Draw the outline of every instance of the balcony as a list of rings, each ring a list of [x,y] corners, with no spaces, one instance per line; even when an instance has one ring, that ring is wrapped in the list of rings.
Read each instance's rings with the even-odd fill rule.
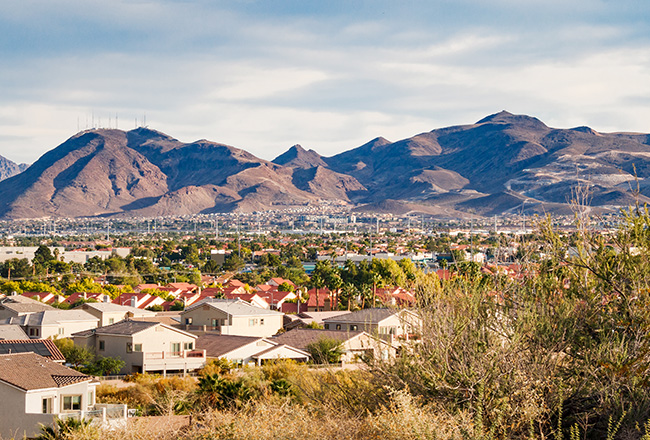
[[[206,350],[184,350],[179,352],[150,352],[142,353],[142,372],[153,371],[161,371],[165,373],[168,371],[188,371],[197,369],[203,367],[206,362]]]

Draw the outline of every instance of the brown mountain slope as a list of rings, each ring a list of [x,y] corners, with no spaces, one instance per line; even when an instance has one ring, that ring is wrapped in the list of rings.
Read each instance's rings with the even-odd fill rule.
[[[527,200],[526,208],[547,212],[565,212],[576,185],[589,185],[591,204],[605,210],[650,200],[650,135],[629,133],[600,133],[587,127],[555,130],[533,117],[500,112],[472,124],[438,129],[395,142],[377,138],[359,147],[328,158],[297,145],[271,162],[258,158],[244,150],[206,140],[184,143],[157,131],[141,128],[127,132],[116,130],[90,130],[78,134],[44,155],[24,172],[0,182],[0,218],[15,218],[54,216],[139,215],[147,216],[261,210],[316,204],[325,201],[356,205],[363,210],[377,209],[383,212],[421,212],[439,216],[478,214],[488,215],[514,211]],[[642,196],[635,197],[631,190],[638,182]]]

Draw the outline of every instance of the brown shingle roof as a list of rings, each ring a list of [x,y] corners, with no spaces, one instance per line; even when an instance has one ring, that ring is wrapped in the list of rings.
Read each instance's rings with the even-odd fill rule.
[[[236,349],[262,339],[262,337],[241,336],[231,335],[226,335],[204,334],[205,335],[200,335],[196,341],[196,348],[202,350],[206,350],[206,357],[220,357]]]
[[[289,345],[298,349],[305,350],[308,345],[323,339],[334,339],[343,342],[355,337],[364,332],[361,331],[352,331],[348,332],[344,331],[309,329],[294,329],[272,338],[270,340],[277,343]]]
[[[58,388],[67,385],[91,380],[91,377],[70,368],[64,366],[33,353],[18,353],[10,354],[0,355],[0,381],[7,383],[24,390],[32,390],[48,388]]]

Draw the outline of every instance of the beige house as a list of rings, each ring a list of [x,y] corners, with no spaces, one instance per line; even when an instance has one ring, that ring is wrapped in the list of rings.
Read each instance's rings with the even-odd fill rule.
[[[211,298],[206,298],[191,306],[181,313],[181,323],[189,331],[210,331],[225,335],[269,337],[277,333],[283,326],[283,313],[272,310],[258,308],[240,300],[227,300]]]
[[[238,365],[246,365],[255,364],[259,365],[265,362],[281,359],[291,359],[300,362],[307,362],[310,356],[307,352],[288,345],[279,343],[271,339],[260,337],[211,334],[207,333],[199,336],[197,340],[197,348],[205,349],[208,359],[220,358],[229,360]]]
[[[155,372],[165,374],[169,372],[185,372],[195,370],[204,366],[206,359],[205,351],[196,349],[195,343],[197,336],[179,329],[157,322],[140,321],[128,319],[111,325],[77,333],[73,335],[75,345],[85,346],[98,356],[113,357],[119,358],[126,363],[120,374]]]
[[[4,320],[37,312],[49,310],[58,310],[37,300],[20,295],[12,295],[1,299],[0,302],[0,320]]]
[[[95,387],[99,384],[91,377],[33,353],[0,354],[0,437],[5,438],[33,438],[39,434],[41,424],[52,426],[55,417],[63,418],[68,417],[82,418],[101,423],[121,422],[126,425],[126,405],[95,405]]]
[[[85,303],[73,310],[82,310],[87,312],[99,319],[99,327],[110,325],[128,318],[147,318],[156,316],[154,312],[133,307],[104,302],[88,302],[90,303]]]
[[[375,358],[387,359],[396,355],[396,348],[388,342],[382,339],[374,337],[363,331],[339,331],[297,328],[269,339],[272,341],[281,344],[286,344],[304,351],[308,351],[308,346],[322,339],[331,339],[339,341],[342,347],[343,353],[341,361],[345,363],[351,363],[358,362],[362,357],[371,356]]]
[[[402,340],[406,340],[420,333],[421,325],[421,319],[414,312],[404,309],[371,308],[323,319],[323,325],[326,330],[347,331],[364,331],[372,335],[376,335],[389,340],[392,342]]]
[[[40,339],[53,338],[64,338],[71,337],[72,333],[94,328],[98,326],[99,319],[83,310],[63,310],[52,308],[53,309],[19,316],[0,322],[0,324],[20,325],[30,338]]]

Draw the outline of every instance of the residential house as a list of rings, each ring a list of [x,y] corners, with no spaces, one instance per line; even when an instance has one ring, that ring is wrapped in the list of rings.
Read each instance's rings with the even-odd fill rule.
[[[128,306],[124,306],[112,303],[96,302],[88,302],[90,303],[85,303],[74,309],[75,310],[83,310],[98,318],[100,327],[110,325],[128,318],[136,318],[151,317],[155,316],[155,313],[151,311]]]
[[[271,309],[270,304],[262,297],[257,293],[232,294],[228,293],[223,295],[224,299],[235,300],[241,300],[246,302],[254,306],[265,309]]]
[[[291,346],[304,351],[308,351],[308,346],[323,339],[332,339],[340,342],[343,354],[340,361],[346,363],[358,362],[362,357],[373,356],[376,358],[386,359],[389,357],[394,357],[396,353],[396,348],[388,342],[375,337],[364,331],[338,331],[300,328],[296,328],[271,338],[271,341]]]
[[[174,327],[157,322],[142,321],[127,319],[111,325],[76,333],[73,336],[75,345],[85,346],[98,356],[117,357],[124,361],[125,365],[119,373],[123,374],[153,372],[165,374],[169,372],[185,372],[195,370],[205,365],[206,358],[204,350],[195,350],[197,336]]]
[[[197,348],[206,350],[206,355],[208,359],[213,358],[221,358],[229,360],[238,365],[242,365],[255,364],[259,365],[267,361],[282,359],[291,359],[300,362],[305,362],[309,360],[309,354],[304,351],[288,345],[279,343],[270,339],[252,336],[242,336],[211,334],[207,333],[199,336],[197,340]]]
[[[37,312],[48,310],[58,310],[48,305],[40,302],[36,300],[19,295],[11,295],[0,300],[0,320],[17,317]]]
[[[159,297],[144,293],[124,293],[116,298],[113,302],[114,304],[130,306],[136,308],[143,309],[157,305],[161,305],[166,302],[164,298]]]
[[[0,321],[1,324],[19,325],[32,339],[61,338],[65,338],[69,337],[76,332],[97,327],[99,320],[98,318],[83,310],[62,310],[54,309],[24,315]]]
[[[371,308],[357,311],[325,319],[323,321],[325,329],[329,330],[344,331],[365,331],[372,335],[378,335],[391,340],[398,339],[407,339],[418,335],[421,328],[421,319],[414,312],[404,309]]]
[[[332,301],[333,293],[329,289],[325,288],[311,288],[307,293],[309,298],[307,302],[307,310],[312,312],[315,311],[332,311]]]
[[[191,306],[181,313],[181,324],[185,325],[185,329],[196,331],[213,331],[228,335],[253,336],[268,337],[275,334],[282,328],[283,320],[283,314],[276,311],[259,308],[240,300],[231,300],[206,298]]]
[[[114,411],[106,412],[107,405],[95,405],[95,389],[98,383],[91,377],[34,353],[14,353],[0,355],[0,438],[34,438],[40,433],[41,425],[52,426],[55,418],[75,417],[108,422],[111,416],[126,424],[126,405],[111,406]]]
[[[272,286],[277,287],[284,283],[289,284],[287,285],[291,286],[295,287],[295,285],[292,281],[278,277],[274,277],[276,278],[272,278],[265,284]]]

